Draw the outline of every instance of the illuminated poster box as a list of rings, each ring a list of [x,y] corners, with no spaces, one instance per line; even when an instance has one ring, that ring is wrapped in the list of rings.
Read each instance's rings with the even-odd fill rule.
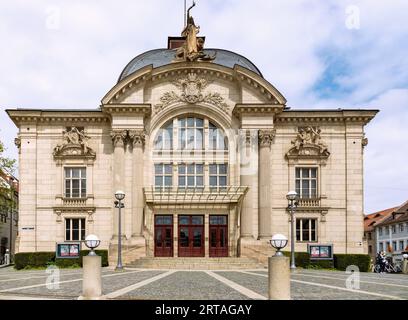
[[[81,243],[77,242],[79,243],[58,243],[56,247],[56,258],[78,258],[80,257]]]

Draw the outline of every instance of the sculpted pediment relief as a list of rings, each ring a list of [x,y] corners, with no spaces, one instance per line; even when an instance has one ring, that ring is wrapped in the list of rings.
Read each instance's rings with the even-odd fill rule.
[[[190,73],[185,77],[179,78],[172,82],[180,91],[180,94],[173,91],[165,92],[160,99],[160,103],[156,104],[154,110],[156,114],[160,112],[170,105],[178,103],[188,103],[186,104],[204,103],[212,105],[227,113],[229,112],[229,108],[224,99],[219,93],[213,92],[203,93],[203,90],[212,82],[204,77],[200,77],[195,73]]]
[[[90,140],[90,137],[86,135],[83,130],[79,130],[75,127],[73,127],[69,130],[63,131],[63,142],[59,144],[54,148],[53,153],[54,159],[75,158],[83,158],[95,160],[96,155],[93,149],[89,145],[88,141]]]
[[[308,127],[302,127],[298,128],[298,133],[295,139],[291,141],[292,146],[287,153],[286,156],[288,159],[309,158],[321,159],[323,160],[327,159],[330,155],[327,144],[321,139],[321,130],[310,126]]]

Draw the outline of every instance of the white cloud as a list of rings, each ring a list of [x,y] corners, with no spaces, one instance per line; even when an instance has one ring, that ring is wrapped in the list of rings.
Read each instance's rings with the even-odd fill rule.
[[[372,106],[382,108],[381,114],[366,128],[370,141],[366,154],[366,210],[371,211],[398,204],[402,200],[404,191],[397,177],[407,173],[401,163],[408,155],[403,147],[408,130],[401,122],[407,115],[406,89],[408,89],[408,26],[405,22],[408,2],[404,0],[385,1],[357,0],[352,1],[290,0],[271,1],[255,0],[200,0],[193,12],[196,21],[201,27],[201,33],[206,36],[206,47],[218,47],[235,51],[247,57],[257,65],[266,78],[286,96],[289,106],[303,108]],[[18,156],[13,141],[17,130],[3,111],[5,107],[68,108],[96,108],[104,95],[115,83],[121,71],[133,57],[147,50],[166,46],[167,36],[180,34],[183,22],[183,0],[122,1],[94,0],[81,1],[43,0],[31,1],[17,0],[0,2],[0,37],[4,45],[0,53],[0,136],[5,141],[11,155]],[[358,31],[346,28],[346,7],[354,4],[360,9],[361,27]],[[48,28],[56,8],[60,21],[56,28]],[[375,189],[379,184],[389,189]],[[397,164],[402,170],[395,170]]]

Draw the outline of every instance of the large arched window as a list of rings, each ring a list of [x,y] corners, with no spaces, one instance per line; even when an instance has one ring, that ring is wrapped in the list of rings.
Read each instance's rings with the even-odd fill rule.
[[[228,142],[225,134],[223,130],[205,118],[191,117],[181,117],[172,120],[159,129],[154,141],[154,150],[206,150],[228,150]],[[207,126],[208,131],[204,130]],[[174,145],[176,141],[178,145]],[[175,139],[177,135],[177,141]]]
[[[183,116],[175,118],[168,122],[159,129],[154,140],[153,160],[154,168],[154,186],[159,190],[177,187],[176,190],[183,189],[203,189],[208,187],[210,189],[225,189],[228,184],[228,156],[228,141],[223,129],[214,124],[211,120],[205,117]]]

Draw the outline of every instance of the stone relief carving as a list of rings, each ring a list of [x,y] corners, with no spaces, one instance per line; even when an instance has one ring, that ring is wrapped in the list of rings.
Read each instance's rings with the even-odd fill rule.
[[[79,130],[75,127],[70,127],[72,128],[63,132],[63,142],[57,145],[54,149],[53,153],[54,157],[84,156],[88,156],[95,157],[95,153],[89,145],[88,141],[90,140],[90,137],[85,134],[83,130]]]
[[[362,146],[365,147],[368,145],[368,138],[365,137],[365,134],[364,137],[362,139]]]
[[[158,113],[171,104],[179,102],[183,102],[191,104],[198,103],[205,103],[213,105],[219,108],[225,112],[228,112],[229,108],[224,99],[219,93],[211,93],[203,94],[203,90],[209,85],[210,81],[202,77],[200,77],[195,73],[190,73],[185,77],[179,78],[172,83],[181,91],[180,95],[173,91],[167,92],[160,98],[160,103],[155,106],[155,112]]]
[[[292,147],[287,154],[288,157],[304,156],[309,156],[323,157],[327,158],[330,154],[327,144],[322,140],[321,135],[321,129],[317,128],[309,126],[310,127],[299,127],[297,135],[295,139],[291,141]]]
[[[272,130],[259,130],[258,137],[259,135],[259,143],[261,147],[270,147],[276,134],[276,130],[274,129],[270,129]]]
[[[15,145],[16,145],[19,150],[19,154],[21,150],[21,139],[20,137],[16,137],[14,140]]]

